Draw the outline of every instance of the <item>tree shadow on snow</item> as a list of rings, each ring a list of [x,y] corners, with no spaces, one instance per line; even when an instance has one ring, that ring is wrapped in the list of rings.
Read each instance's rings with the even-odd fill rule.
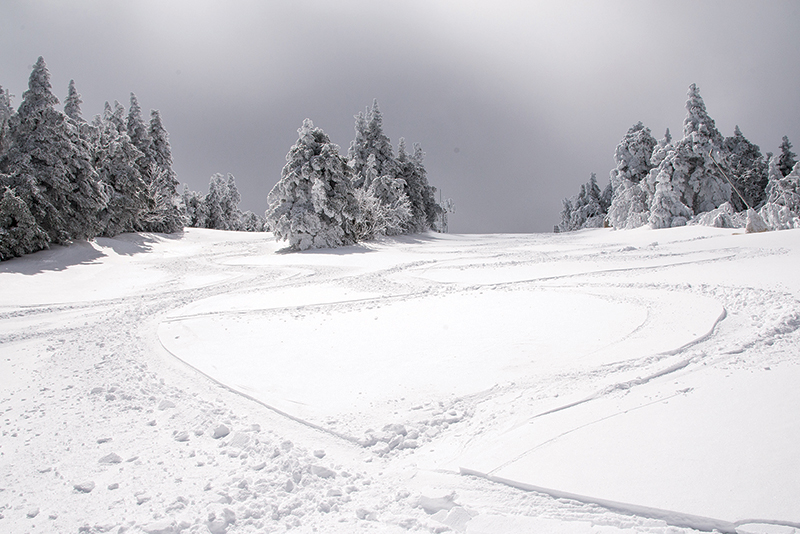
[[[13,258],[0,263],[0,273],[11,273],[27,275],[34,275],[39,273],[63,271],[69,267],[79,265],[89,265],[98,263],[101,258],[109,256],[103,249],[110,249],[118,255],[129,256],[136,254],[150,251],[154,243],[164,239],[179,239],[183,234],[172,234],[128,233],[109,238],[98,237],[93,240],[96,245],[88,241],[76,241],[66,246],[58,245],[53,245],[48,249],[40,251],[17,258]]]
[[[312,255],[340,255],[361,254],[374,252],[374,250],[360,244],[335,248],[323,248],[309,249],[301,251],[294,249],[291,247],[286,247],[276,250],[274,254],[289,254]]]

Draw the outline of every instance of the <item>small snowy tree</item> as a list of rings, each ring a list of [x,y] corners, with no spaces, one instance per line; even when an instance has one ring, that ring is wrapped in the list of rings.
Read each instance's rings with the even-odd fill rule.
[[[95,165],[100,178],[108,187],[108,203],[99,215],[103,235],[110,237],[120,233],[136,231],[139,226],[139,221],[148,208],[145,183],[137,165],[143,155],[132,143],[125,132],[119,133],[112,127],[107,127],[101,136],[100,146],[96,152],[98,156]]]
[[[241,219],[241,230],[248,232],[262,232],[265,228],[265,222],[263,218],[249,210],[243,213]]]
[[[601,193],[596,180],[596,175],[592,173],[588,182],[581,185],[579,194],[569,199],[564,199],[560,222],[557,226],[559,232],[573,231],[584,228],[595,228],[604,226],[605,213],[602,208]]]
[[[0,85],[0,172],[3,172],[5,168],[5,160],[11,143],[10,129],[11,119],[14,112],[11,106],[9,90],[4,90]]]
[[[358,207],[350,178],[350,169],[344,159],[338,154],[339,149],[320,128],[315,127],[310,119],[305,119],[302,126],[298,131],[299,137],[286,156],[287,162],[282,171],[280,180],[269,193],[267,210],[265,216],[268,226],[278,239],[288,240],[291,248],[297,250],[305,250],[311,248],[335,247],[355,243],[355,224],[358,217]]]
[[[692,216],[691,209],[681,202],[680,197],[672,188],[672,183],[670,174],[665,171],[659,173],[657,181],[656,190],[651,204],[649,217],[648,221],[653,228],[666,228],[685,225]]]

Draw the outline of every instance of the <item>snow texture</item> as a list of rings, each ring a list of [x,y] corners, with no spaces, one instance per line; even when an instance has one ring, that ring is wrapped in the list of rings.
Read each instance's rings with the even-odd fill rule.
[[[181,236],[125,234],[43,251],[0,264],[0,398],[4,412],[0,448],[0,528],[5,532],[389,532],[690,532],[694,529],[760,533],[791,532],[800,525],[798,443],[800,284],[793,273],[800,256],[799,230],[745,234],[742,230],[695,225],[665,230],[586,230],[575,234],[470,236],[436,235],[385,237],[374,243],[300,255],[276,254],[281,246],[270,234],[191,229]]]

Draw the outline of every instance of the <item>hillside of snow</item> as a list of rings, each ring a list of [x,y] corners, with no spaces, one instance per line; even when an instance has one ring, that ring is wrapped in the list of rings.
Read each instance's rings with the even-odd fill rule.
[[[567,234],[403,236],[346,248],[289,253],[268,234],[189,229],[182,235],[128,234],[60,247],[0,263],[0,532],[244,533],[249,532],[631,532],[674,533],[700,530],[747,533],[800,532],[800,339],[800,229],[749,235],[736,230],[694,226],[662,230],[586,230]]]

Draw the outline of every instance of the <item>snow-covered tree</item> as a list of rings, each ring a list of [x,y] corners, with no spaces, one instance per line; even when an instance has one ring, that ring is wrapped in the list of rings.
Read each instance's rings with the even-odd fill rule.
[[[55,109],[58,100],[52,92],[49,73],[41,56],[34,67],[29,80],[29,85],[18,111],[12,118],[11,139],[6,164],[9,184],[14,188],[14,192],[28,207],[38,224],[47,233],[49,241],[60,243],[73,239],[83,239],[95,236],[99,232],[98,212],[106,206],[106,191],[92,164],[91,148],[65,114]]]
[[[398,235],[406,232],[412,215],[410,201],[405,192],[405,183],[402,179],[398,179],[388,175],[378,176],[373,180],[368,190],[369,195],[376,199],[380,208],[378,215],[380,222],[380,233],[387,235]],[[374,165],[374,156],[370,155],[367,167]]]
[[[425,155],[424,151],[419,143],[415,143],[413,147],[414,151],[411,160],[414,166],[414,179],[418,185],[426,218],[427,227],[438,232],[444,232],[447,226],[446,221],[447,213],[441,205],[436,200],[436,188],[430,185],[427,179],[427,172],[423,163]]]
[[[605,213],[602,208],[601,196],[602,194],[597,184],[596,175],[592,173],[588,182],[581,185],[579,194],[568,199],[564,199],[560,222],[557,226],[559,232],[566,232],[586,228],[595,228],[604,226]]]
[[[65,101],[64,112],[68,117],[77,123],[85,122],[81,113],[81,103],[82,105],[81,95],[76,91],[74,80],[70,80],[68,88],[68,95]]]
[[[108,187],[108,201],[106,207],[99,214],[103,235],[110,237],[125,232],[133,232],[140,228],[140,219],[148,210],[145,182],[139,170],[138,162],[142,159],[143,155],[131,141],[126,132],[118,132],[109,124],[101,135],[95,165],[100,178]]]
[[[665,228],[685,225],[693,214],[690,208],[683,204],[678,193],[673,190],[673,183],[667,167],[664,170],[658,173],[657,183],[655,193],[651,204],[648,222],[654,228]]]
[[[724,164],[729,172],[729,176],[735,188],[731,198],[731,203],[736,211],[744,211],[749,207],[758,208],[764,203],[766,195],[765,191],[768,182],[767,163],[760,151],[759,147],[745,138],[737,124],[733,137],[727,137],[724,142]],[[740,198],[739,194],[743,195],[744,199]]]
[[[188,189],[188,184],[184,184],[184,188],[182,196],[182,203],[184,226],[198,228],[202,228],[206,227],[206,206],[204,200],[204,196],[200,193]]]
[[[778,167],[783,176],[787,176],[793,169],[797,162],[797,155],[792,150],[792,145],[787,136],[783,136],[780,148],[780,153],[778,161]]]
[[[137,163],[140,173],[144,173],[150,163],[152,162],[149,156],[151,152],[152,142],[147,126],[144,121],[141,108],[135,93],[130,93],[130,105],[126,121],[126,130],[129,138],[142,155]]]
[[[48,247],[48,237],[35,220],[24,201],[15,195],[12,189],[5,187],[0,203],[0,261],[5,260],[44,249]]]
[[[421,147],[415,145],[415,155],[408,155],[404,138],[400,138],[398,146],[398,156],[396,162],[396,177],[405,183],[405,192],[409,200],[411,213],[406,232],[423,232],[432,228],[441,208],[437,203],[434,196],[435,188],[431,187],[427,181],[426,172],[422,161],[424,157]],[[433,209],[433,217],[428,215]]]
[[[368,188],[370,185],[364,172],[367,161],[370,155],[375,155],[375,169],[378,176],[388,175],[393,176],[397,173],[393,150],[389,138],[383,133],[382,117],[377,100],[373,100],[372,109],[368,108],[364,114],[360,113],[356,114],[355,133],[355,139],[351,142],[348,154],[348,159],[354,175],[353,185],[358,188]]]
[[[667,149],[664,157],[657,167],[651,170],[648,182],[656,185],[651,204],[651,224],[664,225],[667,211],[673,215],[672,225],[701,212],[711,211],[731,199],[731,188],[712,160],[711,153],[723,150],[723,138],[716,128],[714,121],[708,114],[696,85],[689,86],[688,99],[686,105],[687,115],[684,121],[683,138]],[[689,216],[684,216],[682,206],[690,210]],[[657,207],[660,214],[652,214]]]
[[[310,119],[305,119],[298,131],[299,137],[286,156],[287,162],[282,171],[280,180],[268,195],[268,208],[265,215],[268,227],[278,239],[289,241],[291,248],[298,250],[313,248],[336,247],[353,243],[356,239],[354,226],[358,217],[358,207],[350,178],[350,168],[339,154],[339,147],[331,142],[322,129],[315,127]]]
[[[261,232],[265,230],[265,222],[263,218],[253,212],[248,210],[243,213],[241,219],[241,230],[248,232]]]
[[[172,166],[173,162],[168,132],[164,128],[159,110],[152,110],[148,133],[151,141],[147,158],[149,163],[143,175],[146,186],[146,193],[148,200],[148,210],[146,216],[142,222],[142,230],[147,231],[169,233],[179,232],[184,226],[179,207],[180,201],[180,195],[178,191],[179,183]]]
[[[238,207],[241,197],[236,186],[234,176],[229,173],[227,177],[217,173],[211,177],[208,192],[204,199],[205,215],[204,227],[212,229],[229,230],[241,230],[241,213]]]
[[[630,128],[616,148],[614,157],[615,167],[610,174],[610,185],[612,193],[610,201],[603,201],[603,196],[607,197],[607,193],[601,196],[601,210],[607,212],[610,225],[615,228],[632,228],[646,224],[649,213],[649,202],[646,185],[646,180],[652,167],[651,158],[657,146],[664,146],[670,142],[665,138],[664,145],[660,145],[651,134],[649,128],[645,127],[639,122]]]

